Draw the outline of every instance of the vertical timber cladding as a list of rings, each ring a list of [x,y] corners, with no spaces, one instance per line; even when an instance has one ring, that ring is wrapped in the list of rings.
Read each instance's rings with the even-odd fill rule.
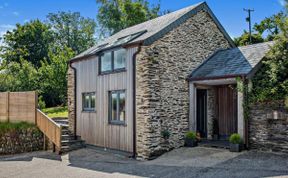
[[[220,137],[227,138],[231,135],[231,134],[239,132],[237,130],[237,91],[236,86],[229,85],[225,85],[217,87],[218,89],[217,95],[218,95],[217,99],[218,111],[218,117],[219,133]]]
[[[77,104],[76,102],[77,109],[76,126],[77,128],[76,133],[88,144],[120,150],[129,152],[133,152],[133,72],[132,68],[133,62],[133,54],[137,52],[137,47],[127,49],[126,66],[126,71],[118,73],[103,75],[99,75],[98,68],[98,57],[96,56],[90,57],[84,60],[71,64],[77,69]],[[111,125],[108,121],[108,104],[109,106],[108,96],[109,92],[114,90],[125,90],[126,98],[126,125]],[[82,93],[86,92],[96,92],[96,112],[82,112]]]

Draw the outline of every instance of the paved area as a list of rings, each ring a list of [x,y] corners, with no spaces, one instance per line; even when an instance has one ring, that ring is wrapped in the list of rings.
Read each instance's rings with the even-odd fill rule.
[[[170,178],[207,177],[211,177],[215,178],[220,177],[239,177],[243,178],[254,177],[288,177],[288,155],[258,152],[251,152],[231,153],[227,150],[197,147],[198,148],[179,148],[167,153],[156,159],[151,161],[137,161],[115,153],[109,153],[104,151],[91,148],[87,148],[75,151],[65,155],[60,156],[47,152],[37,152],[10,156],[0,157],[0,177],[22,177],[26,178],[65,177],[73,178],[79,177],[83,178],[90,177],[122,177],[161,177]]]

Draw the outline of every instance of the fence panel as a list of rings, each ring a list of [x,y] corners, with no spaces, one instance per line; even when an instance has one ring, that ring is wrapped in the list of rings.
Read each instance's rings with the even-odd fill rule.
[[[35,123],[36,119],[37,98],[37,93],[33,91],[31,92],[8,92],[0,93],[0,121],[16,122],[20,122],[23,121],[31,123]]]

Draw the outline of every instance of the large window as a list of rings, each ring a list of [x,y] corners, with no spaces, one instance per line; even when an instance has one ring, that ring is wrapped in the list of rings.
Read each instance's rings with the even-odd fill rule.
[[[100,60],[100,74],[114,72],[121,71],[125,70],[126,62],[126,49],[122,49],[124,48],[113,51],[106,52],[101,55]]]
[[[109,94],[109,120],[111,124],[125,124],[125,117],[126,111],[125,102],[126,98],[125,95],[125,91],[111,91]]]
[[[89,93],[83,93],[82,95],[83,111],[95,111],[95,93],[93,92]]]

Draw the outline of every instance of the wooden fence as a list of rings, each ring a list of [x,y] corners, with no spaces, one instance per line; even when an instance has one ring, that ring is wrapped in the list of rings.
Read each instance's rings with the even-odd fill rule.
[[[36,124],[41,131],[59,148],[61,148],[61,135],[62,127],[47,116],[41,111],[37,107],[38,99],[37,92],[33,91],[31,92],[0,92],[0,122],[19,122],[23,121],[31,123]]]
[[[0,93],[0,122],[19,122],[23,121],[31,123],[35,123],[36,119],[37,97],[37,92],[33,91],[31,92],[4,92]]]
[[[61,148],[61,134],[62,130],[61,126],[47,116],[41,111],[38,108],[37,113],[37,118],[36,122],[38,127],[49,139],[51,141],[59,148]]]

